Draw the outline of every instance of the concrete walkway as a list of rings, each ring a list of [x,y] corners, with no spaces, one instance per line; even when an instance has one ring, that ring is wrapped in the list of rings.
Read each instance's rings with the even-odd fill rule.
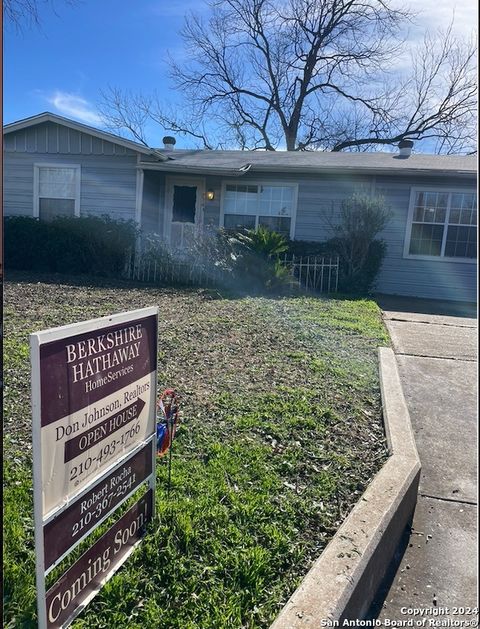
[[[477,538],[477,322],[471,309],[457,312],[462,316],[455,316],[455,305],[436,304],[416,299],[413,304],[406,299],[381,299],[377,301],[383,309],[385,321],[391,336],[422,466],[418,499],[411,533],[401,562],[378,616],[384,626],[389,626],[387,620],[404,621],[423,617],[464,622],[442,626],[471,626],[464,623],[479,618],[462,609],[478,605]]]

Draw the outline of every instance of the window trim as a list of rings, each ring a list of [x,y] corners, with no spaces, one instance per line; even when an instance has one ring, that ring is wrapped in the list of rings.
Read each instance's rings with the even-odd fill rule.
[[[41,168],[66,168],[75,170],[75,188],[74,211],[74,217],[80,217],[80,200],[81,178],[81,164],[76,164],[54,163],[48,162],[41,162],[37,163],[34,163],[33,182],[33,218],[39,218],[39,202],[40,198],[39,189],[39,172]]]
[[[412,254],[409,253],[413,220],[415,200],[417,193],[421,192],[444,193],[449,195],[457,193],[477,194],[476,189],[468,188],[443,188],[431,186],[415,186],[411,188],[404,245],[403,256],[404,259],[444,262],[451,262],[467,264],[477,264],[477,258],[454,257]],[[446,211],[445,222],[443,223],[444,229],[442,239],[442,246],[441,248],[444,252],[447,235],[448,220],[450,212],[450,204]],[[478,228],[474,224],[469,227]]]
[[[222,181],[220,211],[220,217],[219,226],[224,229],[224,220],[225,214],[224,203],[227,185],[248,185],[286,187],[293,187],[292,209],[292,213],[290,217],[290,231],[289,238],[293,241],[295,232],[298,201],[298,194],[299,184],[294,182],[274,180],[262,180],[256,179],[252,180],[236,179],[230,179]],[[255,229],[258,229],[258,224],[259,214],[255,213]]]

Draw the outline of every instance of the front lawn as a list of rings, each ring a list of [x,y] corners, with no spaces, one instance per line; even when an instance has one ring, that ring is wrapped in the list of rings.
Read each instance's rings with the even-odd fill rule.
[[[376,303],[365,300],[333,300],[310,298],[264,298],[218,299],[214,292],[137,287],[124,283],[96,285],[84,279],[47,281],[45,277],[13,276],[5,283],[4,346],[4,627],[36,627],[35,604],[31,430],[28,333],[52,327],[152,305],[159,305],[159,388],[175,387],[181,396],[182,426],[174,443],[171,498],[166,497],[167,461],[161,458],[157,465],[157,515],[140,547],[72,625],[76,628],[161,629],[235,629],[268,627],[387,457],[387,450],[382,426],[376,348],[389,343]]]

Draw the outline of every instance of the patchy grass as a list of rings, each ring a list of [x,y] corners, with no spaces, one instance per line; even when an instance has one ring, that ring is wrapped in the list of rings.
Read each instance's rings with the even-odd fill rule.
[[[381,418],[376,348],[389,342],[376,305],[366,300],[347,301],[306,298],[268,299],[264,298],[214,299],[206,291],[147,288],[121,283],[90,284],[88,279],[50,279],[15,275],[5,283],[4,596],[4,623],[7,628],[36,627],[35,604],[30,398],[28,338],[29,332],[150,305],[159,305],[159,387],[175,386],[181,395],[182,425],[174,445],[171,499],[166,498],[167,461],[158,461],[157,515],[140,547],[72,625],[77,628],[127,628],[231,629],[268,627],[385,459],[387,453]]]

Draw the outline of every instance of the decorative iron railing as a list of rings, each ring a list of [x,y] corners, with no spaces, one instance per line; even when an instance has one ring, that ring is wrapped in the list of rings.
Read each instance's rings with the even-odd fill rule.
[[[171,285],[194,286],[211,287],[220,284],[224,273],[221,269],[200,260],[195,260],[155,255],[149,252],[135,250],[128,253],[126,262],[125,277],[131,280],[160,285]]]
[[[338,291],[339,265],[339,256],[300,256],[292,254],[284,254],[279,256],[281,263],[286,267],[290,269],[292,274],[303,288],[306,292],[332,293]]]
[[[221,286],[231,281],[231,272],[222,268],[221,264],[190,256],[163,255],[150,251],[138,250],[128,252],[125,270],[125,277],[131,280],[160,285],[175,285],[208,287]],[[303,292],[310,293],[333,293],[338,291],[339,263],[339,256],[302,256],[290,254],[282,254],[278,258],[283,266],[290,270],[292,288],[296,286]]]

